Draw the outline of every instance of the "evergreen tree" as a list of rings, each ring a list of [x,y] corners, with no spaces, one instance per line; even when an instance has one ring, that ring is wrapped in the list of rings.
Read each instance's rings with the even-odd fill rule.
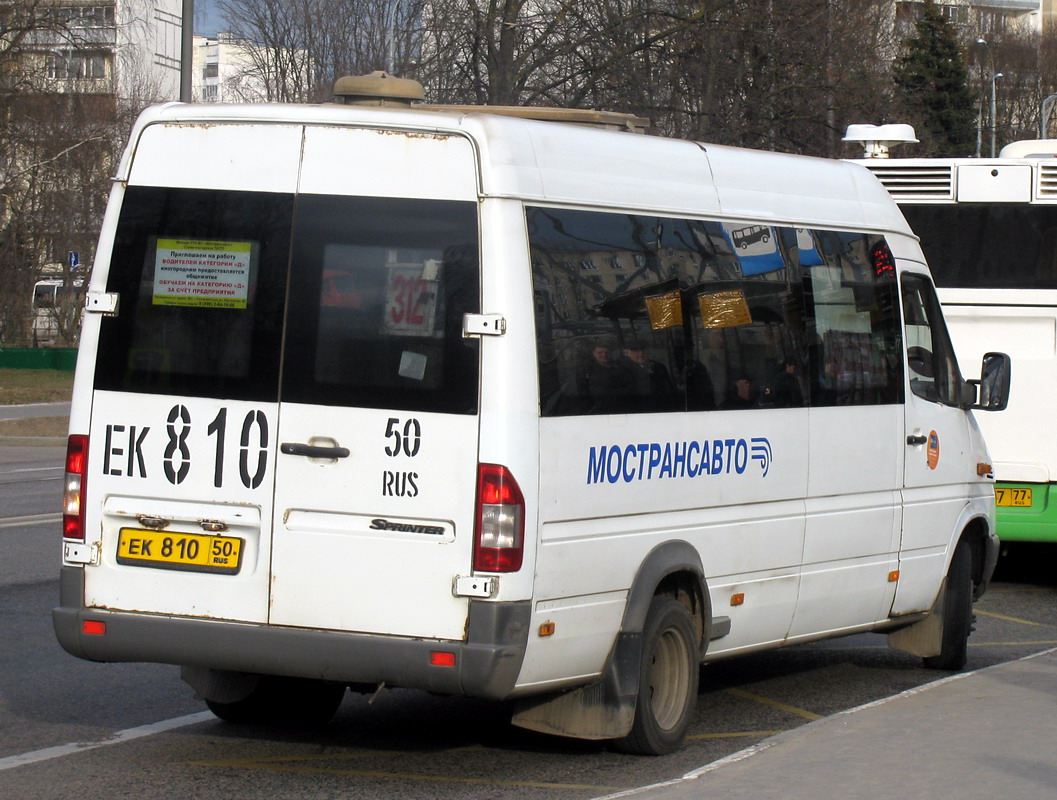
[[[896,62],[894,76],[896,88],[901,103],[912,120],[925,150],[921,155],[949,156],[969,156],[974,151],[976,106],[967,85],[967,69],[953,28],[941,14],[932,0],[924,0],[916,26],[916,35],[906,42],[906,51]]]

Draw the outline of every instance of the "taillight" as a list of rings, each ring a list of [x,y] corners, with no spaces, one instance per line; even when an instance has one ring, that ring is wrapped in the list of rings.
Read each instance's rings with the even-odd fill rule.
[[[85,508],[84,497],[86,478],[88,439],[87,435],[70,435],[68,441],[65,471],[63,502],[63,538],[69,539],[85,540],[84,512]]]
[[[524,544],[524,500],[520,489],[509,471],[501,465],[480,464],[478,470],[474,570],[488,572],[514,572],[522,567]]]

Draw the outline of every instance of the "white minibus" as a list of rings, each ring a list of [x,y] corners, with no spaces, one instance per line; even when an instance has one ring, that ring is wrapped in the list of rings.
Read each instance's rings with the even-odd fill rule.
[[[84,660],[166,662],[225,720],[308,722],[329,719],[346,692],[402,687],[511,702],[514,724],[553,734],[610,741],[621,751],[656,754],[679,748],[692,720],[702,662],[867,630],[945,670],[964,666],[974,598],[986,589],[996,559],[992,466],[970,409],[1001,409],[1008,393],[1009,359],[988,352],[979,381],[962,379],[917,239],[880,183],[859,165],[644,136],[636,118],[598,112],[442,107],[350,98],[327,105],[161,105],[141,115],[117,173],[89,289],[70,420],[60,604],[53,617],[60,644]]]

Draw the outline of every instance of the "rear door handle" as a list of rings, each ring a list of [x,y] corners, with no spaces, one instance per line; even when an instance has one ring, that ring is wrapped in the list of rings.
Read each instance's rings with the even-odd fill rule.
[[[322,446],[303,443],[281,443],[280,452],[284,454],[315,458],[330,459],[346,458],[351,454],[348,448],[337,446]]]
[[[916,446],[925,444],[927,441],[927,436],[923,435],[911,435],[907,437],[906,441],[908,445]]]

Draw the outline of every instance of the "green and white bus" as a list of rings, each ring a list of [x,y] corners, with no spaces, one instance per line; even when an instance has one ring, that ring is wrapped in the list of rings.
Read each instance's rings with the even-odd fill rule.
[[[1051,423],[1047,398],[1057,386],[1057,140],[1020,141],[1003,148],[997,158],[868,159],[861,161],[882,181],[919,237],[934,278],[960,363],[971,364],[979,358],[985,346],[1008,353],[1013,361],[1015,388],[1005,412],[977,416],[995,464],[998,535],[1003,542],[1057,542],[1057,426]]]

